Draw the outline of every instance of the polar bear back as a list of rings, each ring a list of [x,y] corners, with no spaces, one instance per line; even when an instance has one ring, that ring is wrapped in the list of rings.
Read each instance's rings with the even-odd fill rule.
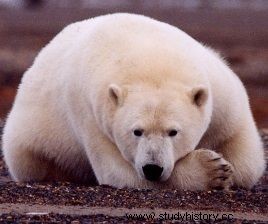
[[[211,92],[213,101],[213,111],[210,129],[214,130],[221,126],[223,139],[230,134],[230,130],[235,131],[233,127],[238,127],[237,123],[241,122],[241,117],[236,117],[240,110],[244,110],[244,118],[250,116],[248,101],[244,88],[240,81],[219,56],[212,50],[204,46],[179,29],[161,22],[142,16],[121,13],[103,16],[75,23],[68,26],[60,33],[42,50],[32,66],[24,76],[21,88],[26,87],[29,92],[29,86],[38,90],[37,96],[44,98],[43,102],[50,102],[48,92],[61,96],[79,94],[81,90],[90,86],[89,94],[92,105],[96,105],[97,95],[104,95],[108,85],[115,80],[119,84],[127,84],[149,79],[157,85],[161,85],[164,80],[171,80],[174,86],[182,84],[190,87],[205,83]],[[180,71],[175,74],[175,70]]]

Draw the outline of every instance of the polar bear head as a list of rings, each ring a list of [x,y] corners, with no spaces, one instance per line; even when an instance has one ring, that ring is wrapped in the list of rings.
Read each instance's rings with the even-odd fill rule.
[[[166,181],[170,176],[176,163],[191,151],[194,150],[208,126],[211,114],[209,99],[209,91],[205,86],[185,87],[170,89],[171,84],[167,87],[152,87],[145,85],[139,84],[135,86],[120,86],[115,84],[111,84],[108,91],[111,102],[114,105],[115,111],[111,126],[113,139],[124,159],[130,163],[135,169],[140,177],[152,181]]]

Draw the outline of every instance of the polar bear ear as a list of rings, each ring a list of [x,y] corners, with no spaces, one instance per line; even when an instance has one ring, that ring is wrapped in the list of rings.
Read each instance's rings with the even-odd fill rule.
[[[118,86],[119,85],[114,84],[110,84],[109,87],[108,92],[109,90],[109,96],[112,101],[115,105],[120,106],[123,104],[124,96],[125,95],[123,89]]]
[[[194,88],[193,88],[191,92],[191,94],[192,100],[194,104],[200,107],[205,104],[205,103],[207,100],[208,96],[208,92],[207,88],[206,88],[203,86],[199,86]]]

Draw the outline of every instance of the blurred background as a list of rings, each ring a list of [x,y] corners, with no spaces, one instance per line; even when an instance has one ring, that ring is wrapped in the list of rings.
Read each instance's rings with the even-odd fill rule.
[[[251,106],[259,128],[268,127],[268,0],[153,0],[111,0],[107,1],[95,0],[0,0],[0,124],[6,116],[12,105],[17,87],[24,72],[32,63],[38,52],[66,25],[73,22],[104,14],[116,12],[129,12],[143,14],[176,26],[185,31],[196,39],[220,51],[235,72],[239,75],[246,87],[249,94]]]

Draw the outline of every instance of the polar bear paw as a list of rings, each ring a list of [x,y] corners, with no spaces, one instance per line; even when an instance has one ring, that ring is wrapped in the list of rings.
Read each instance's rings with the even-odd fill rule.
[[[211,150],[204,149],[200,149],[199,153],[199,157],[200,161],[202,167],[205,168],[205,172],[207,177],[207,186],[209,189],[224,190],[229,190],[233,183],[233,166],[227,161],[219,154]]]

